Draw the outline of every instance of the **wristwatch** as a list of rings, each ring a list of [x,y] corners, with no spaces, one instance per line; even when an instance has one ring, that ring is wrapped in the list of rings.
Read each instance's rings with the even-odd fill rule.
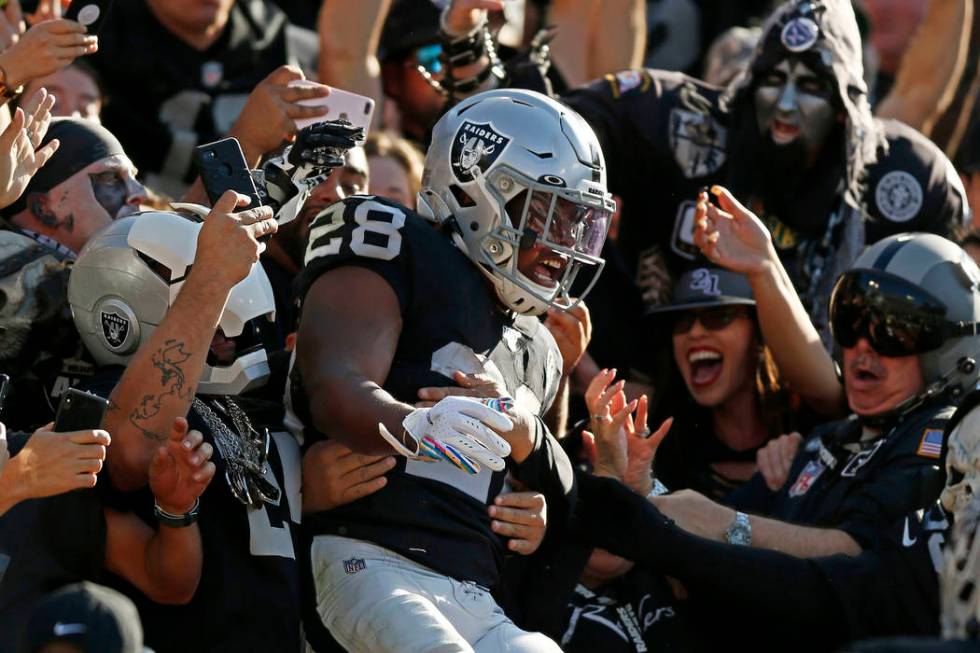
[[[162,509],[156,501],[154,503],[154,514],[156,518],[161,524],[174,528],[180,528],[190,526],[196,522],[199,514],[200,501],[198,497],[195,501],[191,509],[186,513],[178,515],[170,513]]]
[[[751,544],[752,540],[752,530],[750,521],[748,515],[742,512],[736,511],[734,519],[726,531],[726,539],[729,544],[747,546]]]

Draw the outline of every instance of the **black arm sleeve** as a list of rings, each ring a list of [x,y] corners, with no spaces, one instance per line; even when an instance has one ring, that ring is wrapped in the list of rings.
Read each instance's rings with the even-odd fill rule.
[[[772,551],[718,543],[691,534],[678,527],[646,500],[615,481],[578,474],[577,511],[572,528],[591,545],[600,547],[678,579],[689,591],[697,606],[712,615],[706,618],[758,623],[761,615],[765,615],[766,635],[774,641],[799,641],[799,633],[808,632],[806,646],[827,647],[848,641],[847,622],[833,587],[815,562]],[[863,556],[842,561],[850,564],[861,565],[870,562]]]
[[[511,470],[516,478],[530,488],[544,494],[547,505],[548,525],[548,535],[564,532],[575,506],[576,500],[576,480],[571,463],[558,442],[551,434],[542,420],[535,415],[534,439],[535,443],[532,452],[521,464],[511,464]]]

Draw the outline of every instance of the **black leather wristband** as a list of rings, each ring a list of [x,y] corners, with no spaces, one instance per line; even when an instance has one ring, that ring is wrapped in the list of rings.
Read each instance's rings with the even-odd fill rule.
[[[156,518],[161,524],[174,528],[180,528],[190,526],[196,522],[199,514],[200,501],[198,497],[195,501],[191,509],[187,513],[178,515],[170,513],[162,509],[158,503],[154,502],[154,514]]]

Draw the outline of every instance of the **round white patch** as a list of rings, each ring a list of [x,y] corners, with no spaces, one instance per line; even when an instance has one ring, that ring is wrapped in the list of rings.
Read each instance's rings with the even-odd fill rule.
[[[880,180],[875,190],[875,199],[876,205],[881,214],[893,222],[905,222],[913,218],[921,209],[923,202],[923,189],[918,180],[912,175],[904,171],[896,170],[888,173]]]
[[[78,22],[86,27],[95,23],[99,18],[101,11],[98,5],[94,4],[90,4],[81,9],[78,15]]]
[[[819,27],[813,20],[803,17],[798,17],[789,21],[782,30],[781,35],[781,41],[785,48],[792,52],[802,52],[807,50],[815,44],[819,35]]]

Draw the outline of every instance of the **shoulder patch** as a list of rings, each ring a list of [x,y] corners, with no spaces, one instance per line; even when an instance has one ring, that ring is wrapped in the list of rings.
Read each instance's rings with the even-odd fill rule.
[[[726,157],[725,151],[727,132],[708,112],[678,107],[671,109],[669,120],[669,144],[676,162],[685,177],[689,179],[707,176],[717,171],[724,164]]]
[[[923,188],[919,181],[910,173],[900,170],[894,170],[884,175],[875,188],[875,202],[878,209],[886,218],[894,222],[906,222],[917,215],[923,204]]]
[[[922,457],[934,459],[939,459],[942,451],[943,435],[943,430],[935,428],[926,428],[923,432],[916,454]]]

